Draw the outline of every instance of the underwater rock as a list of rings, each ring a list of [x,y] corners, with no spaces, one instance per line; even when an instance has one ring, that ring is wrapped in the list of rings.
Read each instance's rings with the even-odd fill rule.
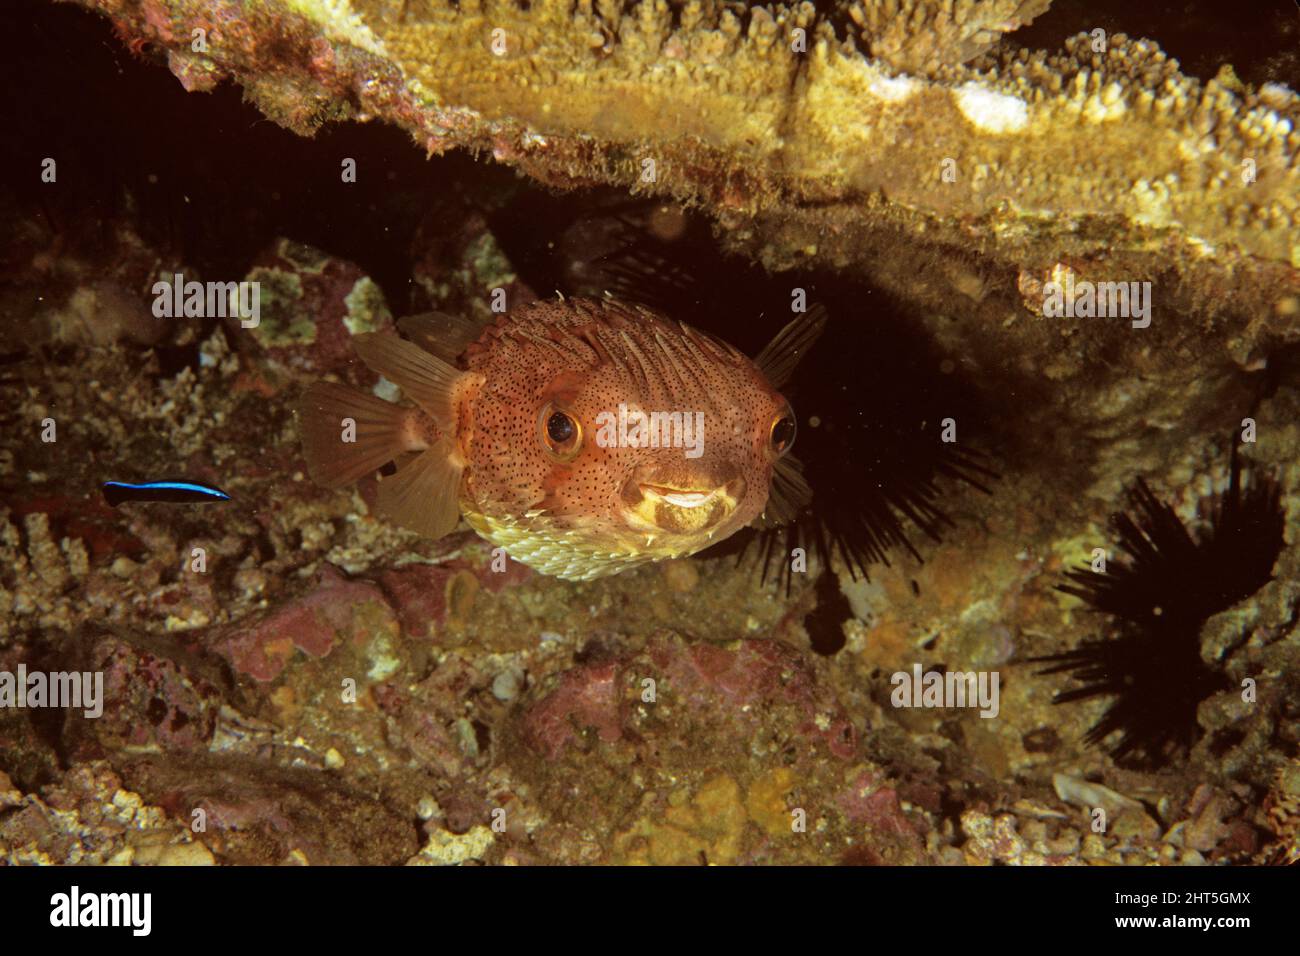
[[[0,350],[25,345],[108,347],[118,341],[147,346],[186,344],[193,341],[194,329],[161,322],[151,309],[149,300],[138,293],[178,267],[171,252],[152,248],[128,223],[118,222],[108,231],[93,229],[83,222],[72,224],[50,222],[48,216],[44,222],[27,221],[18,230],[8,255],[20,267],[0,289],[0,307],[7,319],[0,333]]]
[[[491,562],[477,562],[458,558],[435,564],[416,564],[382,571],[376,578],[396,610],[406,635],[416,638],[434,636],[448,641],[445,624],[454,628],[463,624],[481,588],[494,595],[504,588],[526,582],[534,573],[519,562],[506,561],[504,570],[494,570]]]
[[[60,780],[43,788],[40,793],[23,794],[0,772],[0,805],[9,810],[0,821],[0,860],[9,865],[51,864],[94,865],[205,865],[213,862],[213,855],[201,841],[196,841],[185,822],[171,818],[163,808],[148,803],[137,793],[124,787],[123,780],[105,761],[89,761],[69,770]]]
[[[188,821],[201,820],[203,829],[195,835],[223,863],[268,865],[327,865],[397,863],[416,852],[415,836],[390,806],[353,787],[339,775],[300,767],[278,767],[243,755],[219,754],[186,760],[137,759],[123,766],[123,776],[136,788],[156,795],[169,816]]]
[[[81,727],[93,734],[98,746],[108,753],[123,749],[174,751],[199,751],[207,749],[216,727],[220,698],[217,688],[197,674],[192,675],[174,661],[155,656],[110,635],[97,642],[91,657],[94,667],[104,673],[104,712],[101,719],[81,722]]]
[[[379,678],[386,677],[400,666],[400,660],[382,664],[378,659],[398,630],[392,611],[379,588],[370,583],[349,581],[328,565],[320,570],[314,589],[297,601],[285,602],[273,613],[254,623],[245,621],[209,637],[212,646],[239,672],[261,682],[276,681],[299,653],[319,660],[339,648],[377,656],[363,667],[354,669],[358,675],[380,668]]]
[[[810,663],[777,640],[740,640],[726,646],[687,642],[673,634],[660,634],[639,650],[618,651],[616,642],[589,650],[594,659],[559,673],[533,692],[513,732],[536,754],[506,756],[518,779],[527,782],[533,814],[546,824],[531,831],[535,847],[545,856],[573,853],[561,848],[582,833],[617,831],[612,840],[587,845],[588,861],[669,863],[806,862],[854,849],[881,863],[926,860],[921,821],[909,821],[882,772],[861,760],[857,729]],[[636,805],[637,819],[629,827],[620,809]]]
[[[393,329],[393,319],[379,287],[355,265],[294,241],[281,239],[255,258],[253,266],[243,278],[244,283],[257,283],[260,301],[256,323],[249,330],[251,337],[281,363],[295,369],[323,372],[344,370],[352,359],[351,335]]]
[[[616,682],[620,670],[613,662],[586,665],[565,674],[559,687],[531,709],[526,720],[526,733],[538,750],[551,759],[559,757],[579,733],[589,730],[594,731],[599,739],[608,743],[622,739],[621,695]]]

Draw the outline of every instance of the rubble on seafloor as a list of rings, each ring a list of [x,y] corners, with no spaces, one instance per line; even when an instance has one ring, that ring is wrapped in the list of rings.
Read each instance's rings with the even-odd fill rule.
[[[62,381],[33,355],[4,384],[4,400],[20,422],[62,422],[54,447],[6,431],[3,481],[24,490],[9,502],[2,531],[0,671],[19,665],[103,672],[107,705],[100,720],[39,720],[0,711],[0,741],[14,814],[0,817],[0,845],[10,861],[192,859],[249,862],[1154,862],[1246,861],[1276,853],[1277,822],[1297,798],[1282,757],[1294,715],[1296,550],[1286,549],[1273,580],[1224,631],[1258,635],[1246,644],[1221,638],[1244,672],[1264,675],[1266,707],[1232,707],[1233,693],[1208,701],[1201,720],[1215,731],[1180,770],[1152,775],[1123,770],[1078,741],[1097,711],[1052,708],[1051,685],[1020,662],[1096,625],[1052,588],[1106,534],[1093,504],[1041,508],[1061,470],[1016,471],[993,496],[963,496],[955,533],[924,551],[925,563],[873,568],[870,582],[842,580],[854,610],[843,651],[828,657],[812,652],[803,619],[816,600],[809,585],[760,584],[751,562],[691,558],[585,585],[555,581],[515,564],[497,574],[487,544],[467,533],[430,543],[370,518],[373,487],[329,494],[303,479],[287,396],[322,368],[351,374],[334,344],[350,323],[345,303],[366,280],[353,267],[277,242],[278,268],[314,269],[285,301],[270,300],[264,329],[219,326],[198,346],[199,366],[160,381],[129,366],[125,344],[79,351],[84,383]],[[142,504],[111,511],[92,492],[105,449],[145,471],[179,451],[200,475],[212,470],[236,499],[219,516]],[[919,661],[1002,672],[1000,716],[891,708],[888,676]],[[1259,409],[1259,455],[1296,487],[1296,392],[1285,388]],[[1213,468],[1215,456],[1192,447],[1164,473],[1171,482]],[[1087,787],[1115,793],[1110,827],[1091,832]],[[157,809],[149,820],[106,813],[122,793]],[[282,334],[307,307],[320,317],[307,339]],[[391,321],[379,302],[359,328]],[[194,548],[208,555],[204,574],[189,570]],[[59,805],[76,780],[75,813]],[[232,348],[231,340],[259,339],[260,350]],[[207,828],[184,838],[196,810]]]
[[[0,860],[12,863],[463,863],[1223,864],[1295,860],[1300,813],[1300,548],[1300,375],[1294,359],[1299,314],[1295,94],[1278,84],[1189,80],[1149,42],[1115,38],[1103,55],[1076,39],[1060,57],[1029,57],[997,43],[1009,24],[1041,14],[1047,2],[992,3],[990,20],[902,32],[861,4],[845,4],[848,27],[799,5],[737,19],[724,4],[697,4],[671,24],[654,2],[633,18],[610,4],[580,4],[563,46],[538,46],[562,5],[344,3],[90,0],[129,41],[149,40],[189,90],[232,77],[270,118],[306,134],[328,120],[363,117],[398,123],[432,152],[468,145],[554,186],[610,184],[688,201],[723,224],[721,242],[774,266],[836,265],[879,282],[989,404],[1001,481],[990,495],[953,491],[951,531],[857,580],[833,567],[848,606],[839,653],[816,652],[808,628],[819,598],[808,576],[762,582],[753,562],[703,555],[578,585],[494,564],[488,545],[467,531],[429,542],[374,519],[375,481],[327,492],[306,479],[291,410],[298,391],[320,375],[376,385],[351,359],[351,335],[390,328],[403,309],[360,264],[288,235],[246,252],[242,278],[262,284],[262,322],[152,323],[142,288],[193,263],[142,236],[130,211],[110,220],[98,248],[66,246],[37,215],[16,222],[0,309],[10,318],[0,379],[0,673],[27,667],[103,674],[104,715],[0,709]],[[1056,589],[1065,572],[1114,542],[1105,521],[1124,486],[1143,475],[1187,518],[1225,478],[1228,434],[1248,413],[1258,433],[1247,454],[1283,486],[1287,539],[1270,584],[1205,627],[1201,654],[1259,685],[1251,705],[1230,689],[1201,703],[1201,737],[1184,760],[1156,772],[1125,768],[1082,740],[1106,702],[1053,707],[1054,682],[1025,661],[1097,635],[1098,619]],[[445,208],[420,228],[415,282],[434,305],[481,310],[484,289],[525,287],[487,218]],[[1046,319],[1033,304],[1060,272],[1158,282],[1161,314],[1148,330],[1100,319]],[[917,665],[1000,673],[998,714],[891,705],[891,676]],[[101,503],[104,472],[129,466],[133,477],[179,472],[221,484],[233,500],[213,509]],[[437,72],[428,64],[501,21],[509,55]],[[1023,105],[1025,130],[988,130],[969,114],[998,96]],[[982,185],[946,194],[931,162],[950,145]],[[531,75],[587,92],[554,121]],[[776,34],[800,23],[808,30],[808,59],[781,69]],[[649,104],[674,104],[697,125],[659,135]],[[647,148],[675,172],[650,189],[634,182]],[[939,147],[919,143],[909,104],[930,115]],[[1237,197],[1243,159],[1256,158],[1255,192]],[[785,116],[781,143],[747,140]],[[191,24],[208,30],[208,53],[190,50]],[[846,103],[858,105],[859,125],[829,122]],[[1035,172],[1008,172],[1013,155]]]

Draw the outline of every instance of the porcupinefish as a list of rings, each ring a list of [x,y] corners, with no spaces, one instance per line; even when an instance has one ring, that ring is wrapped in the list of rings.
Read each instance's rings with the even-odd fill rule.
[[[397,471],[380,479],[376,515],[432,538],[453,531],[461,516],[480,536],[541,573],[573,580],[593,579],[647,562],[693,554],[749,525],[778,525],[791,519],[812,496],[790,451],[796,432],[795,414],[779,390],[820,331],[824,320],[816,310],[795,317],[754,360],[714,337],[648,309],[606,300],[564,299],[530,303],[486,325],[439,313],[408,317],[397,324],[407,339],[385,332],[354,336],[357,353],[371,369],[399,387],[415,407],[405,407],[333,382],[310,386],[298,409],[304,452],[312,479],[328,488],[340,488],[393,462]]]

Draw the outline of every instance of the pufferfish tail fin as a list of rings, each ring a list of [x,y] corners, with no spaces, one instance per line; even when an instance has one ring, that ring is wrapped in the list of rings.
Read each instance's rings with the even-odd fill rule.
[[[459,494],[463,466],[455,440],[458,415],[457,395],[468,374],[417,345],[389,334],[369,333],[353,337],[357,353],[370,368],[391,381],[432,418],[438,433],[436,440],[412,459],[400,465],[396,473],[380,481],[376,513],[400,526],[435,539],[451,531],[459,521]]]
[[[391,335],[371,334],[355,336],[356,350],[368,366],[399,386],[424,411],[399,406],[339,384],[318,383],[307,390],[298,409],[305,456],[313,479],[327,488],[340,488],[396,460],[398,471],[380,481],[376,513],[385,520],[434,539],[454,530],[459,520],[459,493],[463,466],[456,444],[457,392],[465,374],[409,343]]]
[[[309,474],[318,485],[333,490],[348,485],[386,465],[408,449],[404,438],[406,409],[342,384],[318,381],[306,390],[297,407],[299,427]]]
[[[797,364],[818,339],[824,329],[828,315],[822,305],[814,305],[808,312],[800,314],[783,328],[756,357],[755,363],[773,388],[780,389],[787,384]]]

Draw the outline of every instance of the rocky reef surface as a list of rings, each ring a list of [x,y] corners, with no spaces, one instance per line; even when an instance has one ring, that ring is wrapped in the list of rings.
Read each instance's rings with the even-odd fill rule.
[[[159,237],[147,180],[85,218],[15,197],[3,256],[0,472],[0,668],[102,673],[104,713],[0,707],[0,859],[12,863],[821,863],[882,864],[1269,863],[1296,859],[1300,816],[1300,222],[1295,60],[1279,56],[1193,80],[1155,44],[1096,27],[1072,9],[1049,55],[1015,45],[1021,24],[1052,25],[1047,0],[772,5],[354,0],[85,0],[160,79],[194,93],[237,87],[257,111],[302,139],[334,180],[351,151],[326,138],[341,120],[392,124],[414,139],[442,180],[413,213],[323,194],[369,219],[410,220],[397,281],[335,232],[272,233],[215,259],[197,243]],[[950,530],[856,579],[841,565],[763,581],[752,559],[702,556],[578,585],[495,564],[487,545],[467,531],[433,543],[375,521],[373,479],[354,492],[324,492],[305,479],[291,408],[300,389],[321,376],[377,385],[352,359],[351,335],[388,328],[413,305],[486,312],[491,289],[533,294],[500,210],[543,187],[598,220],[617,192],[713,228],[719,248],[784,275],[835,272],[877,292],[855,320],[869,341],[885,311],[918,334],[978,393],[999,478],[991,494],[945,484]],[[1116,547],[1108,519],[1135,478],[1144,477],[1191,527],[1227,480],[1229,447],[1251,420],[1244,456],[1281,484],[1286,538],[1269,584],[1204,625],[1199,654],[1230,682],[1200,702],[1192,750],[1167,767],[1129,768],[1083,739],[1108,702],[1052,705],[1064,683],[1030,661],[1098,636],[1103,624],[1076,598],[1057,592],[1066,571]],[[261,284],[259,326],[232,319],[158,322],[147,289],[175,273]],[[891,677],[915,666],[1000,675],[998,711],[894,706]],[[1149,281],[1152,321],[1050,314],[1046,285]],[[104,504],[100,481],[175,474],[219,484],[233,499],[222,505]],[[358,167],[400,192],[414,175],[397,159]],[[580,247],[592,234],[556,225],[554,243]],[[813,631],[830,626],[842,638],[828,654]],[[491,174],[489,156],[529,181]],[[253,223],[258,199],[231,200]],[[438,156],[465,147],[479,163]]]

